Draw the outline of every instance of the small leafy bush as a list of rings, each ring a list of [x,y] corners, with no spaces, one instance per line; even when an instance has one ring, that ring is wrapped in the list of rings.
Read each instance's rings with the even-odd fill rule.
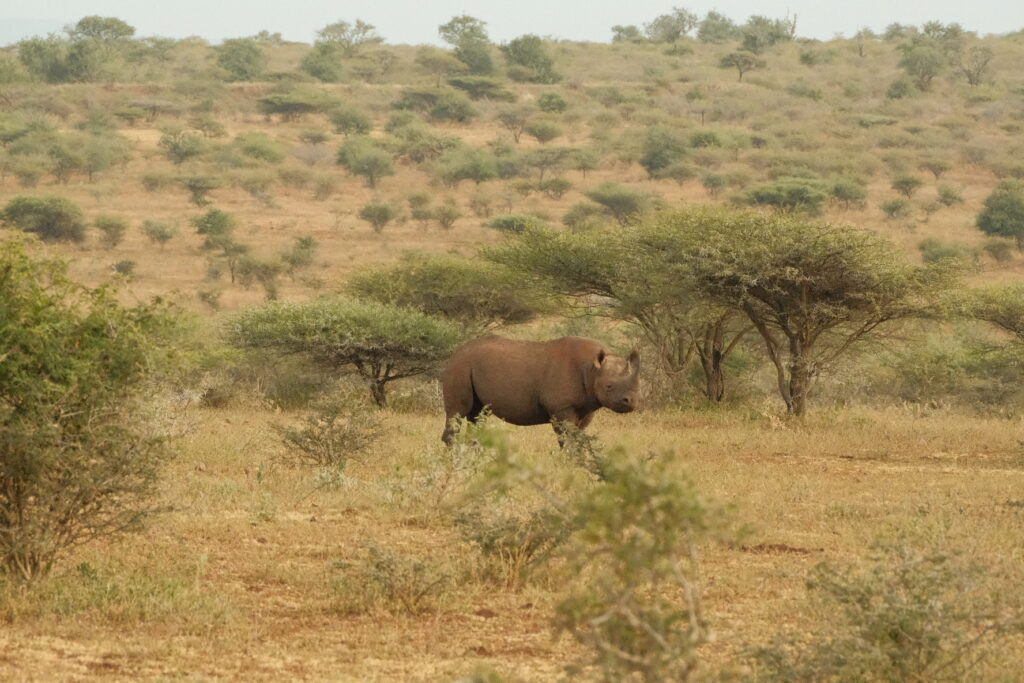
[[[296,464],[339,470],[343,470],[347,461],[369,449],[383,433],[380,418],[361,407],[352,397],[337,397],[321,402],[315,406],[313,413],[303,418],[299,426],[275,426],[276,430],[288,452],[287,461]]]
[[[66,198],[54,196],[19,196],[12,199],[0,214],[0,219],[19,229],[36,235],[44,241],[61,241],[81,243],[85,240],[86,226],[82,210],[75,204]]]

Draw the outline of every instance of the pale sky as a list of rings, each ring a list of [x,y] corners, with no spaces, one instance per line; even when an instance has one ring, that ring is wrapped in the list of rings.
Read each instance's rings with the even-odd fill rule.
[[[14,43],[22,38],[54,32],[86,15],[115,16],[136,27],[138,36],[157,35],[178,38],[197,34],[216,44],[226,38],[248,36],[263,30],[282,33],[286,40],[312,42],[316,30],[335,21],[361,19],[374,25],[389,44],[438,43],[437,27],[458,14],[468,14],[485,21],[492,41],[499,43],[526,33],[565,39],[608,42],[613,24],[643,24],[677,5],[701,15],[713,8],[740,23],[753,13],[778,18],[794,13],[798,16],[797,33],[803,37],[829,39],[840,33],[850,36],[863,26],[879,31],[892,22],[917,25],[932,20],[960,23],[965,29],[983,34],[1012,32],[1024,28],[1024,0],[864,0],[838,3],[825,0],[714,0],[695,2],[670,0],[293,0],[274,2],[263,0],[45,0],[0,0],[0,45]]]

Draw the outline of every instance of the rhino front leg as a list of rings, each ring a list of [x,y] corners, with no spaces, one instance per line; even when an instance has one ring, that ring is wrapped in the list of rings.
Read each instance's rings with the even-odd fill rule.
[[[583,431],[590,423],[593,417],[593,413],[589,413],[581,417],[575,410],[571,409],[552,416],[551,423],[559,442],[560,447],[564,448],[570,431],[577,430]]]

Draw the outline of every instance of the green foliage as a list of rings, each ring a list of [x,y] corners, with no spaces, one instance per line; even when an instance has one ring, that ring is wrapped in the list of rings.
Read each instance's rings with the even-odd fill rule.
[[[189,175],[180,177],[176,180],[183,188],[189,192],[190,200],[193,204],[199,207],[207,206],[211,203],[208,197],[209,193],[221,187],[223,182],[217,177],[205,175]]]
[[[17,196],[8,202],[0,216],[4,222],[26,232],[33,233],[44,241],[63,241],[81,243],[85,238],[86,225],[82,211],[77,205],[64,197],[50,196]]]
[[[937,238],[931,237],[923,240],[917,245],[925,263],[939,263],[947,260],[967,264],[976,259],[975,253],[961,245],[944,241]]]
[[[902,175],[893,179],[891,185],[892,189],[905,197],[909,198],[913,196],[919,188],[923,185],[923,181],[918,177],[910,175]]]
[[[262,46],[256,41],[244,38],[225,40],[216,50],[216,56],[217,64],[226,71],[230,81],[254,81],[264,74],[267,64],[267,57]]]
[[[299,61],[299,69],[320,81],[326,83],[338,83],[342,81],[344,76],[344,71],[341,61],[341,51],[334,43],[315,43],[311,49]]]
[[[709,640],[710,630],[704,618],[699,571],[698,547],[710,537],[723,536],[723,513],[702,500],[693,481],[668,471],[671,458],[664,455],[643,463],[631,462],[620,452],[604,458],[603,480],[588,491],[572,508],[570,527],[576,530],[562,554],[567,558],[569,575],[573,577],[568,596],[557,603],[554,623],[559,632],[567,632],[586,649],[586,657],[580,664],[595,664],[604,680],[624,680],[638,675],[644,681],[687,680],[695,671],[698,649]]]
[[[592,201],[604,207],[606,212],[621,225],[625,226],[639,218],[643,213],[653,208],[655,203],[651,196],[641,191],[617,183],[607,182],[584,194]]]
[[[421,46],[417,51],[415,62],[418,66],[436,78],[435,86],[439,87],[443,78],[450,75],[462,72],[466,69],[466,65],[452,54],[444,50],[430,46]]]
[[[127,222],[123,217],[112,215],[101,215],[94,218],[93,225],[102,233],[101,242],[105,248],[110,249],[116,246],[122,241],[127,230]]]
[[[365,112],[352,106],[339,106],[330,112],[329,117],[337,132],[346,135],[367,135],[373,130],[373,121]]]
[[[374,188],[381,178],[395,174],[391,155],[384,150],[379,148],[374,141],[366,137],[352,137],[339,148],[337,159],[338,163],[346,167],[352,174],[363,177],[368,187]]]
[[[284,121],[292,121],[308,114],[327,111],[333,109],[337,103],[318,87],[305,85],[284,86],[269,93],[257,101],[261,111],[268,115],[280,115]]]
[[[541,38],[535,35],[527,34],[514,39],[501,46],[501,50],[509,67],[521,67],[516,70],[510,69],[510,75],[516,72],[515,80],[537,83],[555,83],[561,78],[554,70],[554,62]]]
[[[178,128],[166,129],[159,140],[158,145],[163,151],[166,157],[176,165],[180,165],[184,162],[199,156],[205,151],[206,145],[201,135]]]
[[[795,32],[795,18],[786,20],[772,19],[758,15],[752,15],[739,31],[742,48],[756,55],[769,48],[781,42],[792,40]]]
[[[697,36],[700,41],[707,43],[720,43],[737,38],[739,35],[739,29],[731,19],[713,10],[708,12],[704,18],[698,23]]]
[[[644,26],[644,33],[650,42],[669,44],[677,42],[688,35],[696,26],[698,22],[697,16],[688,10],[681,8],[674,8],[671,13],[660,15]]]
[[[437,221],[441,228],[447,230],[452,228],[456,220],[462,217],[462,213],[453,199],[449,199],[433,210],[432,213],[433,218]]]
[[[537,295],[529,290],[507,269],[495,264],[456,256],[407,253],[398,264],[357,273],[349,282],[348,289],[354,296],[387,304],[412,308],[427,314],[449,319],[477,332],[493,326],[521,323],[532,319],[537,312],[545,308]]]
[[[647,171],[649,178],[656,178],[663,171],[681,160],[686,154],[686,145],[677,132],[672,129],[662,126],[656,126],[647,129],[643,142],[642,155],[639,160],[640,165]]]
[[[280,143],[265,133],[257,132],[239,133],[233,142],[245,156],[271,163],[279,163],[285,159],[285,152]]]
[[[508,233],[518,233],[533,229],[542,228],[546,227],[546,223],[541,219],[535,216],[527,214],[505,214],[492,218],[487,224],[487,226],[498,231]]]
[[[463,180],[471,180],[478,185],[483,182],[494,179],[498,177],[498,168],[497,161],[493,155],[483,150],[469,148],[456,150],[447,153],[439,160],[437,172],[439,178],[447,185],[454,186]]]
[[[985,235],[1008,237],[1016,240],[1019,248],[1024,249],[1024,183],[1014,180],[1003,180],[997,187],[985,200],[983,209],[979,214],[976,221],[977,226]]]
[[[344,21],[335,22],[317,31],[317,38],[316,45],[328,45],[337,49],[340,55],[348,58],[355,57],[364,46],[383,42],[383,38],[376,33],[374,26],[357,19],[354,24]]]
[[[748,72],[755,69],[763,68],[766,64],[764,60],[757,57],[757,55],[750,52],[742,51],[734,52],[722,57],[719,63],[720,68],[733,68],[737,69],[738,75],[738,81],[742,81],[744,75]]]
[[[899,65],[912,80],[917,89],[924,91],[930,90],[933,79],[945,70],[948,64],[946,56],[936,47],[928,45],[911,45],[904,50]]]
[[[547,113],[562,113],[567,109],[568,104],[564,97],[557,93],[552,92],[548,92],[540,95],[537,99],[537,105],[540,110]]]
[[[282,354],[299,354],[317,363],[326,371],[335,373],[352,367],[370,386],[372,397],[380,405],[386,405],[386,383],[428,372],[449,355],[461,338],[458,327],[404,307],[338,298],[323,298],[303,304],[275,303],[243,312],[228,321],[226,333],[230,343],[240,347],[269,349]]]
[[[71,547],[93,539],[105,539],[136,526],[154,507],[147,501],[166,453],[147,425],[142,408],[146,382],[157,356],[153,337],[168,324],[167,312],[157,305],[126,309],[117,303],[116,293],[106,288],[91,290],[72,283],[67,277],[64,263],[34,259],[20,242],[11,240],[0,245],[0,347],[3,351],[0,380],[0,560],[10,578],[28,581],[48,573],[57,559]]]
[[[143,221],[142,230],[144,235],[151,241],[159,245],[161,249],[177,234],[177,230],[167,223],[149,219]]]
[[[889,219],[895,219],[909,216],[911,212],[911,204],[905,199],[899,197],[894,199],[885,201],[879,204],[879,208],[884,212]]]
[[[910,98],[917,94],[919,90],[915,83],[907,77],[899,77],[892,82],[887,91],[886,98],[896,100]]]
[[[767,205],[783,211],[804,212],[811,214],[820,213],[829,196],[828,187],[821,181],[813,178],[793,177],[783,177],[772,183],[755,188],[747,192],[744,198],[747,203],[755,205]]]
[[[363,206],[360,210],[358,216],[363,220],[370,223],[375,233],[381,233],[386,225],[397,217],[398,213],[397,209],[389,203],[378,201],[375,200]]]
[[[552,121],[538,119],[528,122],[524,127],[524,132],[543,144],[551,141],[563,134],[562,128]]]
[[[922,551],[903,541],[877,546],[868,566],[839,567],[825,562],[814,568],[807,585],[816,597],[816,610],[824,622],[811,637],[755,651],[764,675],[773,679],[795,681],[825,680],[936,681],[959,681],[979,678],[978,670],[986,657],[1012,644],[1020,629],[1020,608],[990,588],[986,568],[936,547]]]
[[[972,290],[969,294],[965,303],[966,313],[978,319],[983,320],[1014,336],[1017,343],[1024,342],[1024,292],[1024,286],[1017,284],[994,286]]]
[[[318,246],[317,242],[312,236],[295,237],[292,247],[281,254],[280,259],[285,266],[289,275],[294,278],[298,271],[312,265]]]
[[[450,78],[446,81],[451,86],[467,93],[472,100],[486,100],[512,102],[517,99],[516,94],[506,89],[496,78],[485,76],[463,76]]]
[[[205,238],[201,248],[205,251],[214,252],[221,256],[228,267],[232,284],[237,279],[240,261],[249,251],[248,246],[236,242],[233,235],[236,222],[234,216],[224,211],[215,208],[209,210],[206,214],[193,218],[191,222],[196,228],[197,234]]]
[[[467,122],[476,116],[477,112],[468,97],[461,92],[450,88],[438,88],[434,89],[407,89],[393,106],[398,109],[405,109],[425,113],[435,120],[444,121]]]
[[[867,193],[867,189],[864,183],[858,179],[848,178],[844,178],[836,181],[832,184],[831,193],[833,199],[841,203],[847,209],[854,207],[862,208],[866,205]]]
[[[779,390],[790,413],[802,416],[816,377],[856,344],[861,343],[885,324],[920,313],[950,284],[954,274],[947,268],[923,268],[910,265],[894,245],[870,231],[818,223],[777,215],[696,211],[678,213],[667,219],[668,226],[698,231],[703,241],[701,258],[692,260],[692,276],[703,294],[723,306],[738,308],[751,322],[764,341],[767,354],[777,370]]]
[[[439,35],[446,42],[454,47],[454,56],[463,63],[470,73],[477,75],[490,75],[494,70],[494,65],[490,53],[490,43],[486,28],[486,23],[468,15],[461,15],[452,18],[448,23],[439,26]]]
[[[279,426],[275,428],[288,452],[287,460],[297,465],[311,466],[328,469],[334,472],[342,472],[349,460],[368,450],[384,433],[379,418],[363,409],[350,398],[335,397],[316,404],[313,413],[303,418],[299,426]]]

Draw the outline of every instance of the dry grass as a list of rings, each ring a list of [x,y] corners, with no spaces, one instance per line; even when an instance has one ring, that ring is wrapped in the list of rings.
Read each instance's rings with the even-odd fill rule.
[[[47,598],[7,596],[0,612],[6,614],[0,675],[20,677],[31,671],[41,679],[102,675],[155,678],[179,676],[353,680],[450,680],[483,664],[521,680],[553,679],[573,653],[567,640],[553,641],[547,620],[560,588],[540,580],[517,592],[496,588],[465,573],[439,610],[419,616],[383,613],[348,615],[338,604],[336,563],[357,561],[371,545],[425,557],[447,569],[472,566],[472,554],[431,502],[433,492],[411,483],[438,465],[438,415],[386,413],[388,436],[337,488],[317,488],[313,472],[278,466],[279,446],[266,425],[281,416],[257,410],[188,409],[182,417],[192,424],[181,455],[167,474],[162,499],[174,508],[140,535],[110,545],[84,548],[49,583],[68,583],[66,599],[53,586],[40,589]],[[599,416],[592,430],[604,443],[669,453],[707,495],[736,505],[736,521],[753,529],[740,547],[705,547],[706,609],[718,638],[701,655],[709,668],[737,666],[739,651],[784,632],[810,627],[804,584],[809,569],[821,560],[856,564],[874,541],[900,530],[999,568],[1018,566],[1024,460],[1019,421],[967,418],[955,413],[863,408],[813,416],[800,425],[769,416],[686,412]],[[544,460],[559,461],[548,429],[509,429],[515,447]],[[77,567],[84,563],[135,597],[95,598]],[[1020,586],[1016,572],[1005,579]]]

